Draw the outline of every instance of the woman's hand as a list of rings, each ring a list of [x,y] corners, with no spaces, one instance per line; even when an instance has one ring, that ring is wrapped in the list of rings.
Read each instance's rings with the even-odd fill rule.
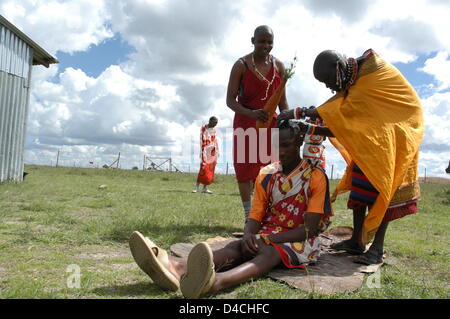
[[[278,121],[285,120],[294,119],[295,117],[295,109],[289,109],[291,110],[287,110],[280,113],[277,119]]]

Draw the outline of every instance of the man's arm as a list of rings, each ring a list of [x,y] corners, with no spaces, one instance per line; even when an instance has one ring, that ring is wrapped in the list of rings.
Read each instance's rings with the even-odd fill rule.
[[[259,120],[263,122],[267,122],[268,118],[267,112],[263,110],[252,110],[245,107],[238,103],[236,99],[238,95],[240,87],[242,77],[245,71],[245,67],[241,61],[237,61],[233,66],[231,71],[228,85],[227,90],[226,102],[227,106],[235,112],[235,113],[240,114]]]

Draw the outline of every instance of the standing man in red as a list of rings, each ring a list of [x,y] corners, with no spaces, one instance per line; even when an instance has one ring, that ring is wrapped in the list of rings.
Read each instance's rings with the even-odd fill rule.
[[[261,167],[265,166],[271,162],[271,128],[275,127],[276,115],[268,129],[256,130],[256,120],[264,122],[268,121],[268,114],[263,108],[265,104],[277,87],[281,84],[281,80],[285,74],[285,67],[281,61],[270,55],[273,45],[274,37],[272,29],[265,24],[256,28],[251,41],[255,50],[236,61],[231,70],[227,92],[227,106],[235,112],[233,127],[234,131],[233,142],[233,161],[240,194],[245,213],[246,220],[251,209],[251,190]],[[288,104],[284,91],[278,106],[280,112],[288,109]]]
[[[209,120],[209,123],[203,126],[202,126],[200,134],[201,151],[200,155],[201,163],[200,168],[197,179],[196,188],[191,192],[197,193],[199,189],[199,184],[204,184],[203,188],[202,193],[212,194],[212,192],[206,187],[212,184],[214,180],[214,174],[217,161],[218,153],[218,142],[216,137],[216,133],[215,126],[217,125],[218,121],[216,117],[212,116]]]

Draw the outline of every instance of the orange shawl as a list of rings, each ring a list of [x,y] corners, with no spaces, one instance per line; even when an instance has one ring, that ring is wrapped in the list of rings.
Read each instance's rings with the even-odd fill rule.
[[[419,147],[422,140],[424,129],[422,110],[420,100],[415,90],[397,69],[383,60],[374,52],[370,50],[367,58],[361,66],[355,83],[346,94],[339,93],[316,109],[335,136],[331,141],[341,153],[347,163],[346,171],[335,191],[335,196],[350,190],[351,182],[351,169],[353,161],[358,165],[372,184],[380,193],[376,201],[370,209],[363,226],[362,242],[366,243],[372,240],[396,191],[407,185],[414,185],[413,189],[418,193],[418,161]]]

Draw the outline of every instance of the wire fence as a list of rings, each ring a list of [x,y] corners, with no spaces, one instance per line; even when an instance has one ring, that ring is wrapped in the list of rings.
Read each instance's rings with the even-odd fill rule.
[[[58,167],[59,166],[71,167],[115,169],[126,169],[152,171],[183,172],[181,173],[198,173],[200,168],[200,161],[188,163],[182,162],[182,159],[162,156],[143,155],[141,163],[137,164],[135,159],[131,160],[123,156],[120,152],[108,162],[100,160],[94,160],[90,161],[82,160],[75,160],[69,156],[65,156],[59,149],[54,158],[50,162],[50,166]],[[345,171],[342,165],[327,164],[325,172],[329,180],[336,180],[341,179]],[[234,164],[228,161],[226,162],[218,162],[216,165],[216,174],[235,175]],[[429,176],[429,170],[425,167],[421,166],[419,170],[419,182],[424,183],[435,182],[435,176]],[[450,176],[450,162],[449,165],[445,170],[446,175]],[[42,165],[44,163],[38,163]]]

